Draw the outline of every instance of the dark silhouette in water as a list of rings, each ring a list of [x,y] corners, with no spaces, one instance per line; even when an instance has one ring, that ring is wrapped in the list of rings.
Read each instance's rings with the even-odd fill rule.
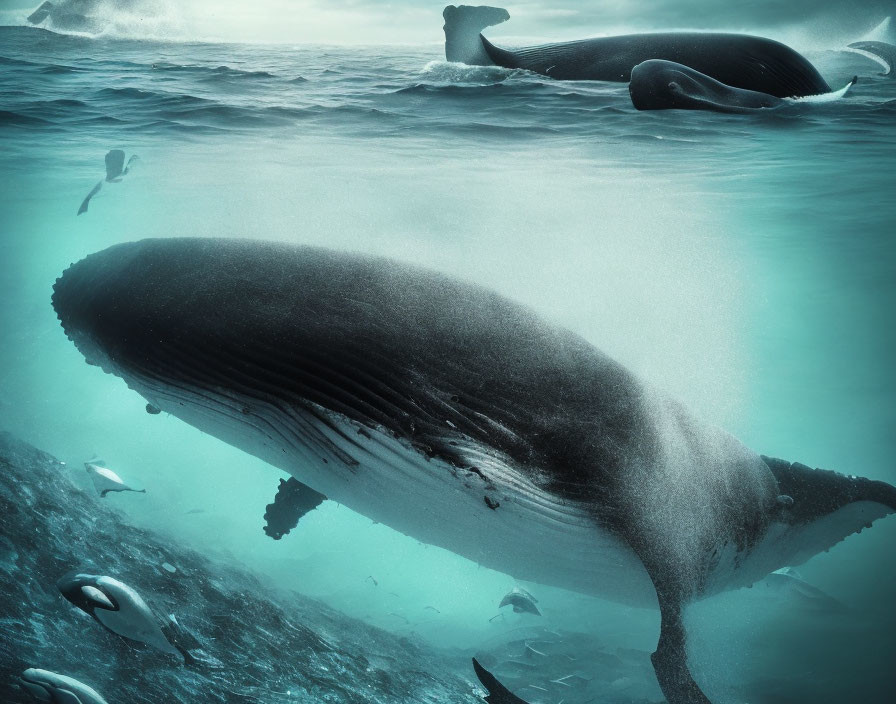
[[[85,198],[80,206],[77,214],[80,215],[87,212],[90,200],[101,190],[104,182],[120,182],[124,175],[128,174],[134,163],[139,158],[133,154],[125,167],[125,152],[119,149],[115,149],[108,152],[105,157],[106,176],[105,179],[98,182]]]
[[[297,526],[298,522],[304,515],[313,510],[324,501],[326,497],[303,484],[291,476],[288,480],[280,479],[278,490],[273,503],[267,505],[264,516],[266,523],[264,527],[264,532],[275,540],[279,540]]]
[[[732,87],[765,93],[780,98],[830,93],[830,87],[807,59],[786,45],[763,37],[726,33],[675,32],[637,34],[555,43],[516,49],[498,48],[478,33],[482,28],[505,21],[509,16],[505,9],[489,7],[449,6],[444,9],[447,60],[477,65],[493,64],[507,68],[523,69],[561,80],[592,80],[629,82],[633,66],[651,59],[660,59],[680,63]]]
[[[500,683],[494,675],[483,667],[474,657],[472,661],[476,675],[482,684],[487,689],[488,694],[483,700],[489,704],[527,704],[524,700],[516,696]]]
[[[52,301],[64,331],[90,363],[118,376],[150,403],[294,475],[326,497],[406,534],[525,580],[661,608],[660,636],[652,661],[659,684],[670,704],[708,703],[688,669],[683,610],[690,601],[757,582],[782,566],[797,565],[896,510],[896,486],[759,455],[722,430],[700,421],[678,402],[646,384],[587,341],[486,288],[389,259],[306,246],[221,238],[165,238],[118,244],[72,265],[56,282]],[[485,485],[501,506],[493,511],[481,501]],[[477,466],[486,480],[464,469]]]

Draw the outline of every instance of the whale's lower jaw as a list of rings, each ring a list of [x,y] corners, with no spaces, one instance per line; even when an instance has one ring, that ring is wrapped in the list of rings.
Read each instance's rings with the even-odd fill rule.
[[[290,474],[322,494],[360,514],[426,544],[434,545],[516,578],[559,587],[635,606],[654,607],[657,603],[654,587],[641,561],[624,540],[599,526],[585,507],[569,505],[532,485],[495,453],[476,446],[457,448],[477,471],[456,467],[436,458],[428,458],[407,443],[380,431],[314,407],[300,408],[254,402],[250,409],[243,400],[163,383],[143,375],[125,374],[104,364],[105,371],[114,371],[154,406]]]

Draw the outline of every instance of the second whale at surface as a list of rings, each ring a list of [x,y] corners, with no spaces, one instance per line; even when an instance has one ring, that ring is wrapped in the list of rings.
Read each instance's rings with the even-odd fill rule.
[[[842,90],[800,98],[780,98],[767,93],[733,87],[682,64],[665,60],[653,59],[642,62],[632,69],[629,91],[633,106],[639,110],[681,109],[702,110],[731,113],[746,113],[764,109],[777,108],[789,104],[823,102],[829,102],[841,98],[856,81],[856,76]]]
[[[448,6],[443,10],[446,60],[474,65],[498,65],[506,68],[527,70],[559,80],[578,80],[628,82],[634,67],[647,60],[658,59],[680,63],[732,87],[765,93],[780,98],[829,93],[831,88],[807,58],[791,48],[771,39],[743,34],[711,32],[655,32],[594,38],[509,49],[495,46],[479,33],[484,29],[505,22],[510,16],[506,9],[486,6]]]

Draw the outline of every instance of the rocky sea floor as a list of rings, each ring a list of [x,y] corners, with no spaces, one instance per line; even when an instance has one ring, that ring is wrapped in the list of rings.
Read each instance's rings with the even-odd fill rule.
[[[0,702],[31,701],[11,683],[25,668],[34,667],[55,671],[87,682],[111,702],[439,702],[465,704],[479,701],[472,671],[466,680],[450,673],[444,658],[419,645],[341,615],[319,602],[292,593],[278,592],[239,568],[218,563],[146,531],[125,524],[109,503],[75,488],[60,461],[6,434],[0,435],[0,598]],[[173,614],[191,637],[196,664],[186,666],[173,656],[148,648],[139,648],[110,633],[63,599],[54,582],[67,571],[84,568],[128,582],[160,614]]]
[[[64,463],[7,433],[0,433],[0,626],[0,701],[14,703],[32,701],[14,682],[26,668],[35,667],[76,678],[98,690],[109,702],[154,703],[238,702],[272,704],[310,702],[475,704],[486,693],[475,679],[469,656],[474,655],[512,690],[534,703],[635,702],[657,701],[648,652],[604,647],[588,635],[556,632],[545,626],[522,627],[479,651],[439,650],[417,638],[395,635],[342,614],[314,599],[274,588],[259,577],[223,559],[210,558],[152,532],[129,525],[113,505],[114,497],[102,499],[75,486]],[[180,626],[180,642],[196,661],[185,665],[180,658],[119,638],[65,600],[55,585],[58,578],[73,569],[112,576],[135,588],[162,620],[172,614]]]

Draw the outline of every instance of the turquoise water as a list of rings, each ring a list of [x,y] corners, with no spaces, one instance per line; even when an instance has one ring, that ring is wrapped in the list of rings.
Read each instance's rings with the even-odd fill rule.
[[[473,650],[508,639],[532,617],[498,613],[497,603],[515,581],[327,503],[282,541],[273,543],[261,532],[262,516],[277,487],[278,472],[168,416],[152,416],[122,382],[88,365],[62,333],[49,302],[52,283],[70,263],[119,241],[179,235],[264,238],[382,254],[425,265],[487,285],[562,323],[762,453],[896,483],[896,338],[893,309],[896,293],[894,166],[896,162],[896,81],[878,75],[879,65],[828,45],[805,50],[834,87],[858,73],[861,82],[841,102],[790,106],[772,114],[747,117],[685,112],[637,113],[623,84],[567,84],[504,69],[463,67],[439,62],[440,48],[271,46],[97,39],[2,26],[0,38],[0,426],[66,460],[78,482],[87,486],[81,463],[97,455],[147,493],[111,496],[128,521],[162,530],[173,540],[236,561],[377,626],[423,638],[437,646]],[[728,594],[695,606],[690,613],[694,669],[720,701],[739,701],[737,691],[764,692],[762,701],[885,702],[896,697],[895,519],[890,518],[800,567],[803,578],[850,607],[849,616],[807,613],[796,600],[754,590]],[[649,652],[656,641],[657,615],[535,585],[525,585],[537,594],[549,625]],[[136,168],[119,183],[106,184],[84,215],[75,216],[82,199],[103,174],[103,155],[114,147],[140,156]],[[644,682],[644,696],[660,697],[654,684]]]

